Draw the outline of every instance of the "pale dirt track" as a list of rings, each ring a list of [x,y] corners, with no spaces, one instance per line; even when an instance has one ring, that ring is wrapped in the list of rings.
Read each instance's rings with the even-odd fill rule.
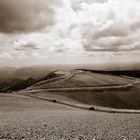
[[[71,79],[79,73],[80,72],[71,72],[69,75],[65,76],[60,76],[64,78],[62,80],[61,78],[60,80],[52,82],[48,84],[47,83],[48,81],[52,81],[51,80],[44,80],[46,81],[40,82],[24,90],[23,92],[27,92],[31,93],[30,92],[51,91],[100,91],[109,90],[124,89],[131,88],[136,85],[140,83],[140,80],[139,79],[126,76],[121,76],[126,79],[130,79],[132,80],[133,78],[133,81],[130,82],[125,84],[118,85],[114,85],[98,86],[94,86],[75,87],[69,88],[71,87],[60,87],[54,88],[56,87],[52,88],[43,88],[39,89],[41,88],[34,89],[33,87],[34,87],[39,84],[40,85],[45,83],[48,85],[55,85],[53,84],[64,82],[70,79]],[[53,81],[53,79],[58,79],[60,78],[53,78],[52,80]]]
[[[111,90],[120,89],[124,89],[131,88],[137,84],[139,84],[140,82],[140,80],[138,80],[134,81],[134,82],[122,85],[108,86],[100,86],[94,87],[96,86],[90,87],[82,87],[68,88],[52,88],[38,89],[33,89],[22,91],[25,92],[30,92],[28,93],[32,92],[30,93],[35,92],[39,92],[43,91],[41,92],[46,91],[98,91]],[[54,84],[53,82],[52,84]]]
[[[22,140],[20,139],[27,140],[95,140],[119,140],[120,136],[125,136],[129,140],[136,140],[136,138],[140,138],[140,114],[122,114],[124,113],[118,114],[104,113],[77,109],[49,102],[22,96],[18,95],[8,95],[0,94],[0,139],[6,140],[10,139],[15,140]]]

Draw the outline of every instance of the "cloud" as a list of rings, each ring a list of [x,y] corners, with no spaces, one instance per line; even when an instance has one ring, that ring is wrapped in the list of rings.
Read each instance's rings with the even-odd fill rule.
[[[52,50],[60,53],[67,52],[67,51],[72,52],[72,50],[77,50],[73,48],[79,47],[81,52],[100,52],[98,51],[104,52],[109,51],[107,52],[132,51],[140,48],[134,45],[139,44],[139,40],[138,36],[140,35],[139,29],[140,30],[139,22],[140,20],[140,12],[139,7],[140,1],[134,0],[123,1],[121,0],[116,1],[114,0],[99,0],[101,1],[93,0],[65,0],[64,5],[61,10],[57,14],[57,24],[52,32],[57,33],[53,37],[58,39],[51,39],[59,42],[56,46],[55,44]],[[76,36],[70,37],[73,31],[77,31]],[[73,52],[78,55],[78,50]],[[60,42],[65,42],[61,44]]]
[[[0,60],[3,61],[6,59],[7,60],[12,60],[13,58],[11,54],[7,52],[4,52],[0,53]]]
[[[20,51],[26,51],[31,50],[35,50],[39,49],[35,44],[31,43],[23,44],[25,43],[22,44],[21,42],[20,46],[16,47],[15,50]]]
[[[109,0],[71,0],[71,6],[73,10],[77,11],[81,9],[81,3],[93,4],[94,3],[104,3],[108,1]]]
[[[131,28],[132,31],[135,31],[140,28],[140,21],[136,21],[132,23],[130,28]]]
[[[1,0],[0,3],[0,51],[7,52],[11,53],[13,58],[16,60],[17,59],[27,58],[33,61],[35,57],[42,60],[45,58],[51,60],[50,62],[56,61],[58,62],[66,58],[71,57],[79,59],[78,62],[83,61],[80,59],[85,57],[87,61],[89,61],[88,56],[90,56],[91,61],[93,61],[92,56],[102,57],[106,56],[110,56],[118,54],[126,54],[130,55],[130,53],[135,54],[136,51],[140,52],[140,42],[139,38],[140,34],[140,7],[139,9],[140,1],[138,0],[129,0],[125,1],[119,0],[65,0],[62,3],[61,0],[22,0],[24,1],[16,0]],[[71,61],[71,59],[67,59],[66,61]]]
[[[81,33],[83,42],[83,46],[86,52],[87,51],[110,51],[114,52],[119,51],[126,51],[139,50],[139,46],[135,47],[135,44],[139,44],[139,39],[136,37],[140,35],[140,21],[140,15],[139,17],[140,12],[139,7],[140,1],[132,0],[125,1],[117,0],[119,1],[112,0],[111,0],[104,2],[99,2],[101,3],[94,1],[95,2],[89,4],[86,0],[85,2],[80,1],[80,4],[78,4],[80,8],[78,11],[75,11],[76,15],[80,22],[75,22],[75,23],[74,27],[79,29]]]
[[[39,1],[31,0],[22,0],[24,1],[18,0],[1,0],[0,3],[0,32],[8,33],[19,32],[27,32],[39,30],[51,25],[55,22],[55,7],[61,3],[61,0],[60,1],[56,0],[37,0]]]

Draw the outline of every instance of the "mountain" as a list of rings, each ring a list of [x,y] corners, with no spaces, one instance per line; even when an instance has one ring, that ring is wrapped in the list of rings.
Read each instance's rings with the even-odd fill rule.
[[[51,68],[43,67],[32,67],[18,68],[6,67],[4,68],[0,68],[0,91],[6,92],[15,91],[27,88],[27,87],[32,85],[33,84],[34,84],[39,81],[44,79],[52,70]]]

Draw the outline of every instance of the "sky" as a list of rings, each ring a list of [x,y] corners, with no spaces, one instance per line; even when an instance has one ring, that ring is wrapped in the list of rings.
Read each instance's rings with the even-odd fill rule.
[[[0,0],[0,66],[24,66],[37,64],[88,64],[111,63],[133,63],[140,62],[140,0],[21,0]]]

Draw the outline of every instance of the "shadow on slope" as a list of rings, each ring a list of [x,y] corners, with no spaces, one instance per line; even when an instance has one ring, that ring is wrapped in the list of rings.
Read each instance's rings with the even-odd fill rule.
[[[29,68],[25,68],[21,69],[17,69],[19,70],[13,69],[15,70],[0,71],[0,91],[3,92],[9,92],[21,90],[31,86],[41,81],[50,79],[56,77],[60,76],[58,75],[57,75],[53,72],[50,71],[52,70],[41,69],[37,68],[39,69]]]
[[[83,91],[75,92],[50,92],[50,94],[58,95],[60,96],[69,98],[82,103],[85,104],[91,105],[95,105],[99,106],[115,108],[126,109],[140,109],[140,85],[135,86],[137,87],[133,87],[129,89],[109,90],[103,91],[87,92],[89,91],[81,92]]]

